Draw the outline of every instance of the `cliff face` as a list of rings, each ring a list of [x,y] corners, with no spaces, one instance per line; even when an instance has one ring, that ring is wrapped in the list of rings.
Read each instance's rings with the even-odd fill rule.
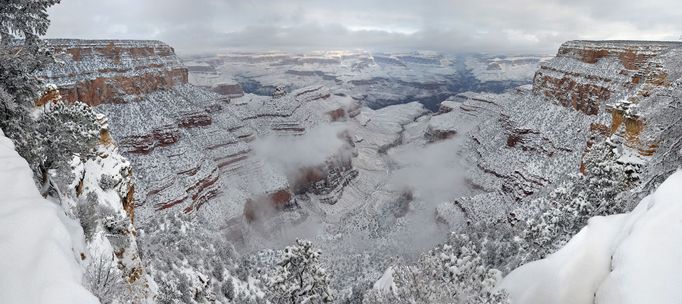
[[[665,123],[654,117],[660,116],[660,108],[671,101],[660,98],[665,95],[662,91],[673,89],[675,80],[679,77],[679,65],[676,61],[682,44],[675,42],[627,41],[570,41],[563,44],[558,52],[557,57],[542,65],[534,79],[533,92],[546,97],[552,102],[566,107],[570,107],[588,115],[602,116],[595,119],[591,126],[587,149],[597,140],[615,135],[627,148],[635,150],[638,155],[645,157],[653,156],[659,146],[660,136],[649,134],[658,132],[652,125]],[[581,164],[581,173],[586,169]]]
[[[105,103],[118,103],[138,99],[144,95],[162,89],[168,89],[178,84],[188,83],[188,72],[175,55],[173,48],[159,41],[94,40],[72,40],[56,39],[47,41],[61,62],[40,73],[39,76],[49,79],[59,86],[62,96],[67,100],[72,102],[77,100],[95,106]]]
[[[554,102],[564,106],[573,108],[589,115],[595,115],[604,111],[605,102],[614,98],[623,98],[628,95],[636,94],[642,87],[665,85],[668,81],[667,75],[658,56],[680,45],[679,43],[621,41],[568,41],[561,46],[556,57],[548,62],[541,64],[540,69],[536,72],[533,83],[533,91],[549,98]]]
[[[670,168],[679,145],[669,134],[679,131],[679,118],[673,119],[676,99],[680,92],[677,87],[682,71],[680,63],[682,44],[661,42],[602,41],[571,41],[563,44],[556,57],[542,64],[535,76],[533,86],[502,95],[473,93],[461,94],[442,104],[441,110],[430,119],[427,135],[436,140],[446,134],[465,137],[467,148],[465,154],[471,167],[466,177],[474,188],[481,189],[483,193],[459,199],[454,205],[474,220],[489,218],[493,213],[502,216],[513,207],[502,202],[510,200],[521,203],[539,195],[555,186],[569,175],[587,172],[582,160],[594,144],[608,139],[615,146],[615,161],[648,171],[647,175],[661,176],[646,168],[654,166]]]
[[[442,222],[461,225],[463,221],[500,221],[521,205],[559,185],[571,174],[578,174],[583,156],[593,143],[608,138],[614,142],[620,162],[652,162],[660,173],[679,163],[679,143],[665,138],[679,138],[679,118],[673,110],[682,90],[676,90],[682,71],[682,54],[676,44],[620,42],[570,42],[563,45],[557,57],[544,64],[536,74],[533,87],[522,87],[506,94],[462,93],[442,103],[439,113],[429,113],[418,102],[375,109],[361,108],[353,98],[322,86],[309,86],[275,97],[243,94],[235,86],[213,91],[186,84],[186,72],[168,46],[158,42],[63,41],[62,60],[71,64],[54,66],[39,75],[62,86],[76,98],[87,101],[109,117],[110,133],[132,165],[135,191],[126,193],[125,205],[134,200],[136,222],[145,232],[162,231],[163,219],[183,217],[214,234],[219,228],[231,240],[244,240],[241,227],[256,227],[265,216],[274,227],[284,222],[302,222],[315,213],[339,231],[340,240],[322,244],[328,252],[344,252],[356,239],[342,237],[360,232],[389,237],[392,229],[420,203],[420,189],[393,188],[402,166],[396,156],[408,150],[434,146],[454,137],[458,147],[438,156],[456,155],[458,163],[467,164],[461,174],[468,188],[439,206],[436,213]],[[341,150],[329,152],[329,157],[311,164],[306,153],[313,145],[298,143],[302,150],[274,141],[274,155],[307,160],[291,169],[258,154],[271,138],[304,138],[319,126],[342,123],[349,134],[327,134],[321,140],[344,138]],[[456,165],[442,164],[444,170],[460,170]],[[148,250],[155,253],[161,243],[151,243]],[[292,211],[278,219],[276,211]],[[187,239],[205,237],[189,233]],[[650,173],[653,185],[657,173]],[[104,87],[92,86],[98,80]]]
[[[301,135],[320,122],[342,120],[358,107],[350,107],[350,98],[333,96],[323,87],[311,87],[299,90],[277,99],[264,96],[244,95],[239,86],[217,86],[215,92],[187,84],[187,69],[182,65],[171,47],[158,41],[119,41],[49,40],[60,62],[39,73],[41,77],[59,86],[64,98],[70,101],[79,100],[94,106],[108,117],[112,136],[119,144],[121,150],[131,161],[134,169],[135,191],[131,192],[140,223],[145,223],[159,213],[194,213],[208,202],[223,201],[210,207],[219,209],[227,218],[243,216],[246,201],[262,201],[261,197],[273,197],[268,201],[275,206],[295,205],[294,192],[303,193],[302,188],[315,190],[313,195],[326,195],[324,201],[334,203],[343,187],[353,175],[345,175],[352,169],[350,165],[330,166],[320,163],[325,168],[313,188],[311,183],[288,179],[287,173],[275,171],[260,159],[254,158],[251,143],[255,138],[273,135]],[[284,193],[288,198],[286,203],[281,202]]]

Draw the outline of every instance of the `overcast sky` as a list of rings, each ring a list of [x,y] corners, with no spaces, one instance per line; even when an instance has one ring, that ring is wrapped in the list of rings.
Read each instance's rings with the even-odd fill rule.
[[[562,41],[574,39],[619,39],[678,40],[682,34],[682,3],[678,0],[645,0],[635,1],[613,0],[416,0],[331,0],[327,1],[297,0],[282,1],[272,0],[64,0],[50,10],[51,26],[47,37],[76,38],[158,39],[167,42],[183,53],[223,48],[259,50],[321,50],[325,49],[422,50],[499,53],[554,53]]]

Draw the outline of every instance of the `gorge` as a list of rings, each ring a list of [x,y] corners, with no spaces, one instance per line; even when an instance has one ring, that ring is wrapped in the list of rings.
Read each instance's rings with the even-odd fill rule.
[[[227,249],[213,246],[226,241],[244,256],[258,252],[257,265],[270,249],[284,246],[300,236],[310,239],[327,254],[322,260],[334,276],[332,282],[342,297],[353,297],[355,289],[380,279],[394,256],[413,262],[425,251],[446,239],[448,231],[464,231],[473,224],[510,225],[533,218],[533,210],[546,208],[544,199],[568,180],[590,175],[589,159],[594,157],[626,167],[626,176],[634,181],[619,196],[626,206],[632,206],[679,166],[680,130],[678,107],[679,43],[619,41],[572,41],[562,44],[556,57],[541,63],[531,82],[505,93],[459,93],[445,99],[435,113],[416,102],[371,108],[349,86],[316,84],[270,96],[242,92],[235,83],[214,82],[209,74],[221,75],[215,66],[186,68],[170,46],[157,41],[51,40],[50,44],[61,61],[37,74],[58,87],[65,100],[86,102],[108,118],[108,129],[120,151],[131,162],[135,224],[148,273],[157,283],[178,281],[184,272],[194,298],[223,299],[213,285],[229,281],[246,297],[258,297],[259,291],[230,257],[217,261],[202,260]],[[365,54],[359,56],[369,68],[389,61]],[[180,239],[171,241],[184,256],[179,258],[167,244],[178,232]],[[613,148],[606,156],[592,148],[606,143]],[[286,71],[293,77],[326,75]],[[255,57],[220,57],[228,63]],[[189,256],[197,256],[197,262],[182,263]],[[216,274],[220,267],[234,270]]]

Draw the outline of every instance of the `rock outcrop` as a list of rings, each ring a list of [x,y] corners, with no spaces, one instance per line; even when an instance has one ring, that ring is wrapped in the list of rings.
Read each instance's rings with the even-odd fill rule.
[[[295,194],[304,194],[303,188],[314,191],[313,195],[325,195],[325,202],[334,203],[343,187],[354,176],[348,159],[343,166],[320,165],[325,170],[321,179],[303,185],[287,179],[287,173],[275,171],[260,159],[254,158],[251,143],[255,138],[271,134],[285,136],[305,134],[308,128],[325,121],[342,121],[357,108],[347,96],[332,96],[325,87],[310,87],[279,95],[275,98],[243,94],[240,86],[224,83],[215,85],[207,90],[187,84],[187,70],[176,57],[172,48],[158,41],[117,41],[49,40],[62,64],[55,64],[38,75],[60,86],[65,100],[82,100],[108,116],[112,135],[135,168],[135,188],[133,195],[139,221],[144,224],[158,212],[194,213],[209,202],[223,198],[223,204],[210,207],[221,209],[226,217],[240,217],[246,201],[263,201],[257,197],[286,193],[291,197],[287,205],[295,205]],[[273,199],[274,205],[280,205],[280,199]]]
[[[675,127],[676,121],[666,109],[675,109],[676,81],[682,74],[678,60],[682,55],[682,43],[669,42],[593,41],[571,41],[563,44],[555,58],[543,63],[535,76],[532,90],[522,89],[501,95],[473,93],[460,94],[442,104],[441,110],[430,119],[426,135],[431,141],[449,133],[466,138],[466,157],[471,165],[466,175],[473,188],[484,192],[457,200],[448,210],[460,210],[474,221],[486,218],[503,218],[510,208],[508,201],[522,202],[541,195],[570,175],[587,172],[582,160],[593,144],[608,139],[615,147],[617,162],[632,163],[638,167],[659,157],[657,152],[662,141],[667,143],[666,151],[670,151],[672,142],[662,135]]]
[[[679,46],[679,43],[628,41],[568,41],[561,46],[556,57],[540,66],[534,77],[533,86],[533,91],[542,94],[554,102],[567,107],[572,107],[588,115],[595,115],[604,111],[606,101],[616,98],[623,98],[629,95],[642,94],[647,94],[646,86],[656,86],[665,85],[668,81],[668,76],[662,67],[659,55]]]
[[[105,103],[118,103],[139,99],[144,95],[158,90],[170,88],[178,84],[188,83],[188,72],[175,55],[173,48],[159,41],[100,40],[51,39],[47,41],[60,61],[37,75],[45,78],[59,86],[62,96],[67,100],[72,102],[77,100],[95,106]]]

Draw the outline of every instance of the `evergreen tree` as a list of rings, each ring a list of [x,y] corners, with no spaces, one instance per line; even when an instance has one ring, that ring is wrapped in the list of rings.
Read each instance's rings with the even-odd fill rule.
[[[15,144],[17,152],[28,161],[35,172],[44,196],[51,189],[56,189],[50,182],[48,171],[62,167],[75,155],[85,158],[94,147],[100,128],[95,115],[88,106],[78,103],[71,105],[59,103],[59,98],[55,99],[56,104],[43,114],[35,118],[30,115],[34,103],[43,93],[41,81],[33,75],[35,71],[55,61],[50,51],[39,37],[45,34],[49,25],[47,9],[60,0],[5,0],[0,7],[0,128]],[[50,91],[55,92],[57,87],[50,87]]]
[[[40,82],[32,73],[54,60],[39,39],[39,35],[45,35],[49,22],[47,15],[47,8],[59,2],[54,0],[5,0],[0,7],[0,127],[7,136],[13,140],[18,151],[36,170],[40,152],[33,150],[40,145],[35,136],[36,130],[33,122],[29,114],[29,109],[41,93]],[[24,38],[20,42],[17,38]]]
[[[320,265],[319,258],[321,252],[314,249],[311,242],[303,240],[296,240],[296,245],[289,246],[280,252],[280,260],[271,281],[271,291],[270,300],[274,303],[327,303],[334,300],[327,273]]]
[[[436,247],[423,255],[416,264],[406,264],[399,262],[391,267],[391,283],[390,290],[371,289],[365,296],[363,303],[367,304],[392,303],[455,303],[502,304],[508,302],[506,294],[495,290],[496,283],[502,277],[502,272],[492,267],[491,263],[504,258],[500,255],[511,255],[513,248],[502,242],[496,241],[498,235],[489,240],[485,229],[477,233],[453,233],[445,243]]]
[[[37,98],[40,91],[40,81],[31,74],[53,60],[51,54],[39,37],[46,33],[50,22],[47,13],[47,8],[60,2],[58,0],[3,0],[0,10],[0,86],[16,98],[15,102],[28,106]],[[19,42],[17,38],[24,38]]]

